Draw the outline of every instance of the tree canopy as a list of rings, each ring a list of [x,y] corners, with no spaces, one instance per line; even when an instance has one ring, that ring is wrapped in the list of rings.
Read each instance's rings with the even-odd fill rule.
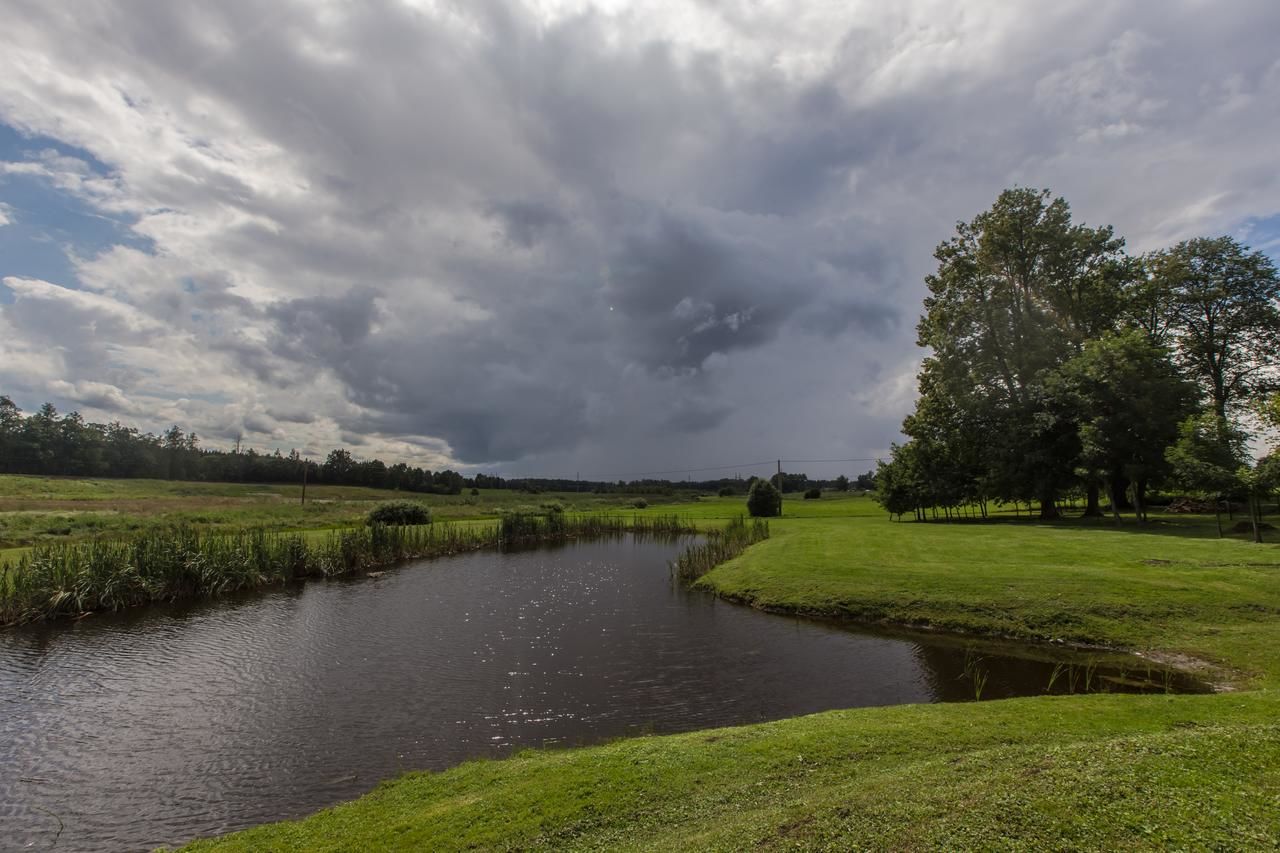
[[[1074,222],[1067,202],[1045,191],[1020,188],[1003,191],[990,209],[957,226],[955,235],[938,246],[918,329],[918,343],[928,351],[920,369],[918,404],[902,425],[908,439],[877,472],[877,495],[894,515],[934,507],[986,506],[987,501],[1039,503],[1042,518],[1057,516],[1059,498],[1068,491],[1086,491],[1091,511],[1097,511],[1099,489],[1107,485],[1114,510],[1133,495],[1140,515],[1146,490],[1169,472],[1166,450],[1179,441],[1179,424],[1202,408],[1230,420],[1275,390],[1280,357],[1280,283],[1271,260],[1228,237],[1190,240],[1140,259],[1129,256],[1110,226],[1092,227]]]

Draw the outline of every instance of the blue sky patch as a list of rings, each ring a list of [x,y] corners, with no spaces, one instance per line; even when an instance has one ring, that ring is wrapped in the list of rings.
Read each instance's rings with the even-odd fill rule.
[[[76,287],[78,283],[68,252],[91,258],[114,245],[122,244],[152,252],[152,244],[132,231],[133,218],[104,214],[69,193],[58,189],[42,176],[11,174],[0,176],[0,202],[5,204],[10,224],[0,227],[0,275],[43,279],[63,286]],[[0,123],[0,160],[10,162],[36,161],[40,151],[51,149],[62,155],[81,159],[98,175],[110,174],[108,167],[88,152],[47,137],[23,135],[10,126]],[[12,294],[0,285],[0,300],[11,301]]]
[[[1262,251],[1268,255],[1280,265],[1280,212],[1264,218],[1253,217],[1246,220],[1236,229],[1234,235],[1252,249]]]

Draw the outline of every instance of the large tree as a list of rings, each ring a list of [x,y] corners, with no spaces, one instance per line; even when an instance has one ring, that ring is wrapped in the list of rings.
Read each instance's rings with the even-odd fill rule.
[[[1180,422],[1190,413],[1196,390],[1177,373],[1166,349],[1150,342],[1140,329],[1102,335],[1085,343],[1080,353],[1069,360],[1047,381],[1065,416],[1077,424],[1081,447],[1080,462],[1086,469],[1101,472],[1111,484],[1113,513],[1119,521],[1120,492],[1132,482],[1135,508],[1140,520],[1144,520],[1145,492],[1148,484],[1164,472],[1166,465],[1164,449],[1176,439]]]
[[[1003,499],[1038,498],[1043,518],[1057,516],[1057,495],[1074,481],[1074,461],[1079,448],[1075,427],[1056,416],[1044,386],[1047,378],[1089,340],[1119,324],[1124,291],[1134,269],[1110,227],[1094,228],[1073,224],[1068,203],[1043,191],[1019,188],[1003,192],[992,207],[968,223],[958,223],[955,236],[937,248],[938,271],[925,279],[930,291],[918,329],[920,345],[931,349],[921,395],[946,397],[946,403],[923,408],[962,413],[954,419],[981,432],[972,438],[982,446],[991,475],[990,485]],[[903,427],[909,435],[926,432],[922,410]]]
[[[1140,290],[1149,305],[1165,312],[1180,364],[1201,388],[1204,396],[1218,417],[1227,417],[1277,386],[1277,369],[1280,365],[1280,282],[1275,265],[1262,252],[1253,252],[1230,237],[1192,239],[1145,257],[1149,279]],[[1155,310],[1147,314],[1159,323]]]
[[[1214,506],[1218,535],[1222,536],[1220,512],[1222,501],[1241,486],[1238,475],[1239,470],[1247,464],[1246,437],[1224,418],[1210,412],[1186,418],[1179,426],[1178,438],[1166,451],[1166,459],[1170,466],[1169,479],[1172,485],[1190,494],[1212,502]]]

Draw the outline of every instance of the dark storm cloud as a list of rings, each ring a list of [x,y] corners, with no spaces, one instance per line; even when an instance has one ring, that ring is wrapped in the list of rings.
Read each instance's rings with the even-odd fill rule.
[[[356,287],[336,297],[307,297],[290,300],[271,306],[267,313],[274,320],[280,348],[294,351],[319,352],[335,348],[344,349],[360,343],[370,332],[381,311],[377,303],[382,294],[372,288]]]
[[[565,216],[549,204],[536,201],[512,201],[495,204],[490,208],[490,214],[500,222],[504,238],[528,249],[541,240],[542,236],[552,229],[564,226],[569,222]]]
[[[666,429],[679,433],[698,433],[713,429],[723,424],[725,420],[733,414],[733,408],[729,406],[709,406],[693,403],[678,406],[668,415],[663,424]]]
[[[820,309],[807,311],[798,319],[800,327],[828,338],[848,332],[866,336],[874,340],[885,340],[899,327],[903,314],[895,307],[882,304],[854,302],[823,304]]]
[[[275,407],[268,407],[266,411],[267,416],[279,422],[294,424],[310,424],[315,422],[316,418],[315,414],[304,410],[287,409]]]
[[[202,435],[239,430],[304,437],[310,446],[363,437],[362,453],[410,447],[460,463],[618,461],[640,471],[793,443],[832,457],[884,449],[910,403],[916,353],[912,331],[933,247],[1010,183],[1053,186],[1089,221],[1112,221],[1141,243],[1280,210],[1273,146],[1280,75],[1272,42],[1280,14],[1274,3],[1168,4],[1156,18],[1136,6],[1062,3],[1034,14],[999,5],[913,2],[899,6],[749,3],[637,5],[615,14],[588,8],[549,14],[519,3],[422,4],[392,0],[355,4],[224,2],[79,2],[74,10],[32,0],[0,0],[11,27],[0,54],[0,120],[90,152],[93,166],[40,161],[19,166],[127,223],[155,251],[109,252],[76,260],[84,292],[20,282],[0,312],[0,380],[58,380],[105,411],[144,387],[154,399],[204,395],[229,402],[230,414],[189,407]]]
[[[712,353],[757,347],[771,340],[792,313],[815,298],[815,284],[803,258],[781,252],[748,236],[714,230],[703,222],[659,212],[626,235],[611,261],[606,298],[631,321],[627,335],[638,359],[651,367],[696,368]]]

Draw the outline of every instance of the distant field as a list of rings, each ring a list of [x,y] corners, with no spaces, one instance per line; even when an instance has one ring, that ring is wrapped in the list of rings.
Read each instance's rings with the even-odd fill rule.
[[[263,526],[278,530],[329,530],[361,523],[369,508],[384,500],[418,500],[430,506],[436,519],[453,521],[493,518],[504,511],[543,511],[554,503],[571,512],[631,511],[635,496],[570,493],[529,494],[510,490],[482,489],[479,495],[427,495],[359,487],[308,485],[306,506],[302,506],[300,485],[200,483],[153,480],[126,480],[0,475],[0,560],[39,542],[78,540],[100,535],[131,534],[156,525],[189,524],[209,529]],[[677,499],[650,495],[644,499],[656,510]]]

